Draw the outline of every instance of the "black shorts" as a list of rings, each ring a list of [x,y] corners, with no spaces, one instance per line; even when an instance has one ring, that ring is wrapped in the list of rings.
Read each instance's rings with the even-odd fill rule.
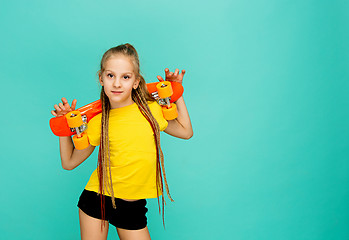
[[[110,196],[105,196],[105,218],[111,224],[118,228],[126,229],[131,230],[136,230],[144,228],[147,224],[147,220],[146,213],[148,210],[146,207],[147,199],[142,199],[134,201],[129,201],[123,200],[119,198],[115,198],[116,209],[113,208],[112,204],[112,200]],[[101,219],[101,199],[99,194],[98,196],[96,192],[84,189],[80,197],[77,205],[83,212],[92,217],[99,219]]]

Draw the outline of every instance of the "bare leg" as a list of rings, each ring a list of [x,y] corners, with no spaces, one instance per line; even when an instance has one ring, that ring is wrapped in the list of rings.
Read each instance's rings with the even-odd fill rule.
[[[131,202],[140,200],[138,199],[121,199],[123,200]]]
[[[137,230],[128,230],[120,228],[117,228],[117,232],[120,239],[121,240],[151,240],[150,236],[147,225],[145,228]]]
[[[90,216],[85,213],[79,208],[80,229],[81,235],[81,239],[84,240],[107,240],[109,225],[108,221],[104,220],[105,224],[105,227],[103,227],[103,231],[101,231],[101,220]]]

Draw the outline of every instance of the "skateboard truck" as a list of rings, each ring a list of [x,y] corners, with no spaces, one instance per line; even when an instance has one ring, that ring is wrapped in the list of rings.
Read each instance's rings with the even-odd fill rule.
[[[161,81],[163,82],[159,82],[156,86],[158,94],[159,99],[157,101],[161,106],[162,104],[162,109],[164,117],[167,120],[172,120],[178,117],[178,115],[177,108],[175,103],[171,103],[170,101],[173,94],[173,90],[171,84],[171,82],[167,81]]]
[[[87,148],[89,145],[88,137],[85,131],[87,129],[87,125],[86,123],[87,119],[86,116],[81,116],[81,115],[80,111],[75,110],[77,111],[72,111],[66,114],[66,117],[68,125],[72,132],[76,131],[76,133],[73,137],[73,141],[76,149],[81,150]]]
[[[70,128],[70,129],[73,134],[80,133],[84,132],[87,128],[87,116],[85,115],[81,115],[81,116],[83,123],[81,126],[77,127],[77,129],[74,127]],[[71,115],[70,117],[73,117],[77,116],[73,113],[71,112],[70,111]]]

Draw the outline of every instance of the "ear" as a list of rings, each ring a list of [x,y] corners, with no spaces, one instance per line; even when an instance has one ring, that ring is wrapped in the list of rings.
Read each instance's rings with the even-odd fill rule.
[[[133,88],[136,89],[137,89],[139,85],[140,79],[138,78],[134,83]]]
[[[103,82],[100,72],[99,75],[99,81],[101,85],[102,86],[103,86]]]

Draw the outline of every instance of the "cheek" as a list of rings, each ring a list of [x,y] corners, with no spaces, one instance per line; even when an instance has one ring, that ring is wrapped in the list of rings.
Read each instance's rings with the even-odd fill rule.
[[[110,90],[110,86],[108,84],[104,83],[103,86],[105,94],[108,95]]]
[[[125,89],[126,88],[130,90],[132,90],[133,86],[134,86],[134,82],[130,81],[130,82],[125,83],[124,87],[125,85]]]

